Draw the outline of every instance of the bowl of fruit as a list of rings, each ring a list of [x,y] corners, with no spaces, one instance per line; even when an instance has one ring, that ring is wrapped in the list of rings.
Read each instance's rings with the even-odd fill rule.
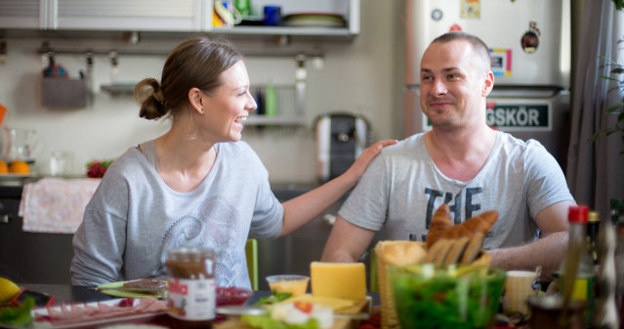
[[[486,328],[491,327],[499,307],[505,280],[505,270],[484,266],[450,266],[445,269],[437,268],[430,264],[421,265],[394,266],[388,269],[388,274],[391,284],[398,319],[402,329],[417,328],[430,328],[434,329],[449,328]]]

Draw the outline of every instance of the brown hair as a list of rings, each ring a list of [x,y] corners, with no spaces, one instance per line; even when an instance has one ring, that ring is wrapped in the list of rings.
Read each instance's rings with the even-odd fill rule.
[[[489,48],[486,43],[476,36],[465,32],[457,31],[452,31],[441,35],[434,39],[430,44],[437,43],[435,42],[445,43],[457,40],[461,40],[466,41],[471,44],[475,52],[475,53],[479,54],[484,58],[487,70],[491,70],[491,57]]]
[[[203,37],[195,37],[182,42],[170,53],[164,65],[160,84],[156,79],[150,78],[144,79],[135,86],[134,93],[135,98],[141,105],[139,116],[149,119],[157,119],[171,112],[172,115],[189,105],[188,93],[191,88],[196,87],[208,95],[221,85],[220,74],[242,59],[242,55],[226,42],[213,40]]]

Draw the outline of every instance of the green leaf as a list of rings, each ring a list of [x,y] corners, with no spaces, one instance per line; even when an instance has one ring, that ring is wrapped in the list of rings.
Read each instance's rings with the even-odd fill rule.
[[[263,305],[271,304],[275,304],[292,297],[292,293],[287,292],[285,293],[281,293],[275,290],[273,290],[271,296],[265,297],[261,297],[254,305],[258,306]]]
[[[33,320],[31,313],[32,308],[35,306],[35,301],[33,297],[27,297],[21,306],[13,307],[8,307],[4,309],[0,310],[0,324],[16,326],[21,327],[25,327],[31,324]]]

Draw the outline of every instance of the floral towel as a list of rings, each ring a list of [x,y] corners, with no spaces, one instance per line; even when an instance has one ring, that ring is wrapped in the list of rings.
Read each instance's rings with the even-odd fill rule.
[[[102,179],[87,178],[73,179],[44,178],[36,182],[25,184],[20,205],[19,215],[23,217],[23,231],[34,232],[61,233],[74,233],[82,221],[85,208]]]

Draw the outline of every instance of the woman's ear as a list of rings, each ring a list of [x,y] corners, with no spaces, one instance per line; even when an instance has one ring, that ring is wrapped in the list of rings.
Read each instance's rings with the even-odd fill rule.
[[[204,112],[203,98],[201,97],[204,95],[202,91],[195,87],[194,87],[189,90],[188,95],[189,102],[191,105],[197,112],[202,113]]]

